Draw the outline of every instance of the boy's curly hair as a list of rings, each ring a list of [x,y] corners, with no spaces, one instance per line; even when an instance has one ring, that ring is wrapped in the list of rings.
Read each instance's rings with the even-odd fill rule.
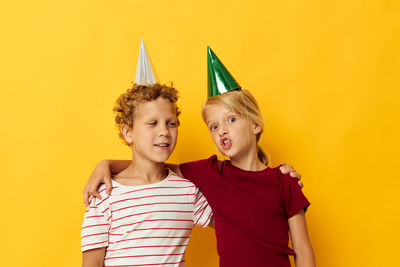
[[[173,83],[170,87],[164,84],[155,83],[157,84],[133,84],[133,86],[124,93],[120,95],[115,104],[113,110],[116,115],[115,120],[118,129],[119,131],[124,124],[130,127],[133,127],[133,122],[135,118],[135,112],[138,106],[143,103],[150,101],[155,100],[160,97],[168,100],[172,103],[176,103],[179,97],[178,92],[173,86]],[[129,145],[124,138],[120,131],[119,135],[125,144]],[[175,110],[177,118],[180,113],[179,109],[175,104],[176,112]]]

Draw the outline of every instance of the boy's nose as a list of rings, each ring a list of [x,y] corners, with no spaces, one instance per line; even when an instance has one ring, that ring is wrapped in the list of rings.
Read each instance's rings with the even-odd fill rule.
[[[160,126],[159,132],[159,136],[168,136],[169,134],[169,132],[168,127],[164,126]]]

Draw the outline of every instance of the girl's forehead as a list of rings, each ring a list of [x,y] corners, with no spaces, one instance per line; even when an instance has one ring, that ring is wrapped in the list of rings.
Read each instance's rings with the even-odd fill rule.
[[[236,114],[232,109],[221,104],[210,104],[212,105],[207,105],[205,112],[206,114],[207,120],[212,120],[222,118],[227,116],[236,115]]]

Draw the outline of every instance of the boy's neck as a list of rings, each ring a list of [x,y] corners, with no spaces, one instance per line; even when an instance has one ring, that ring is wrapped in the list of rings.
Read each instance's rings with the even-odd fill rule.
[[[123,182],[132,185],[148,184],[155,183],[161,181],[166,177],[168,173],[164,164],[165,163],[158,163],[144,160],[140,159],[133,159],[127,168],[122,171],[116,175],[114,179],[119,182]]]

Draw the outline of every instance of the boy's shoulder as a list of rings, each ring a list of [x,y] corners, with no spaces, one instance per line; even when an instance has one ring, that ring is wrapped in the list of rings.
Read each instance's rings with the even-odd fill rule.
[[[167,170],[169,170],[168,181],[168,182],[177,184],[178,185],[182,185],[191,186],[195,187],[195,185],[189,180],[182,176],[181,176],[169,169]]]
[[[98,189],[98,192],[102,198],[107,197],[108,195],[106,192],[106,188],[105,184],[101,184]]]
[[[88,209],[91,207],[97,207],[101,206],[103,207],[108,205],[108,202],[109,196],[106,191],[106,187],[105,184],[101,184],[97,190],[99,194],[101,197],[101,199],[95,198],[97,197],[92,197],[89,203]]]

